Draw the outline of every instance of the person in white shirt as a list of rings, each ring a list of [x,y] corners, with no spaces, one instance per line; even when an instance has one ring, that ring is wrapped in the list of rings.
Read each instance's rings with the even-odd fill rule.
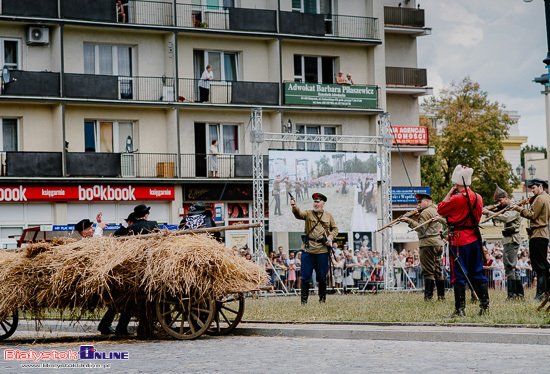
[[[208,63],[205,70],[202,74],[198,84],[199,88],[200,98],[199,102],[206,102],[209,100],[209,96],[210,80],[213,80],[212,65]]]
[[[107,225],[106,223],[102,221],[102,212],[99,212],[96,217],[97,224],[95,228],[93,228],[93,223],[88,219],[84,219],[78,222],[75,226],[75,230],[80,234],[82,238],[99,237],[103,236],[103,231]]]

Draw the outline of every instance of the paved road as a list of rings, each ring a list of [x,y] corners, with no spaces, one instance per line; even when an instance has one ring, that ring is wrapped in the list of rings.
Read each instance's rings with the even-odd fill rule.
[[[548,346],[540,345],[496,344],[407,341],[394,341],[304,338],[226,336],[221,338],[202,338],[192,341],[140,341],[96,342],[93,347],[100,352],[129,352],[129,361],[111,360],[107,361],[93,360],[93,363],[102,364],[106,362],[110,365],[107,372],[142,373],[255,373],[262,372],[339,373],[408,373],[425,372],[452,373],[541,373],[549,368]],[[55,343],[46,345],[26,345],[1,347],[2,357],[6,348],[27,351],[31,349],[37,352],[53,350],[61,351],[78,350],[81,343]],[[42,372],[35,369],[22,370],[20,361],[7,361],[2,358],[0,364],[0,372],[13,373],[26,371]],[[65,370],[64,372],[83,372],[80,370]]]

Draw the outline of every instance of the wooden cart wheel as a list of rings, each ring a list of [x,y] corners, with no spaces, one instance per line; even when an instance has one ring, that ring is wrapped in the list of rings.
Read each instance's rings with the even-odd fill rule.
[[[18,311],[16,310],[12,313],[11,318],[9,317],[3,320],[0,320],[0,341],[9,338],[16,331],[18,324]]]
[[[214,318],[209,328],[206,332],[206,334],[216,336],[225,335],[232,331],[240,322],[244,313],[245,298],[243,293],[233,293],[235,294],[230,294],[221,299],[216,301],[216,310]]]
[[[186,296],[180,299],[169,297],[161,293],[157,298],[156,307],[156,312],[157,318],[164,330],[169,334],[177,339],[186,340],[197,338],[207,330],[213,320],[215,312],[215,303],[213,298],[209,297],[205,299],[199,300],[191,296]]]

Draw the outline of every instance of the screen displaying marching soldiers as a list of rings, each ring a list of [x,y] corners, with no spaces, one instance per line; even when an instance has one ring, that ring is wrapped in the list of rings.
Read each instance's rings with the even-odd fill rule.
[[[296,200],[298,207],[303,210],[312,209],[313,202],[311,195],[316,192],[324,194],[328,198],[325,208],[333,214],[340,232],[351,231],[371,232],[377,230],[377,158],[375,153],[325,152],[269,150],[269,229],[273,232],[297,232],[303,229],[296,221],[291,211],[289,192]]]

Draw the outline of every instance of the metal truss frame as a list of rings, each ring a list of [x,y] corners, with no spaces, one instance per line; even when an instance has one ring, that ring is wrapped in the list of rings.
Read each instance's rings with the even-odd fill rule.
[[[268,133],[263,131],[262,124],[262,108],[254,108],[251,112],[251,118],[252,124],[250,134],[250,139],[252,144],[253,164],[253,200],[252,222],[263,222],[265,213],[264,198],[264,164],[263,159],[265,142],[281,142],[284,148],[284,143],[307,143],[347,145],[352,145],[357,152],[361,146],[375,146],[378,157],[378,166],[380,173],[381,209],[381,225],[385,225],[392,221],[391,170],[391,153],[392,141],[390,117],[389,113],[380,114],[379,127],[379,134],[374,136],[328,135],[283,133]],[[384,260],[384,289],[389,290],[395,290],[395,277],[393,269],[394,264],[393,257],[393,235],[392,228],[382,231],[382,252]],[[262,266],[267,258],[265,252],[265,227],[254,228],[254,246],[253,251]]]

